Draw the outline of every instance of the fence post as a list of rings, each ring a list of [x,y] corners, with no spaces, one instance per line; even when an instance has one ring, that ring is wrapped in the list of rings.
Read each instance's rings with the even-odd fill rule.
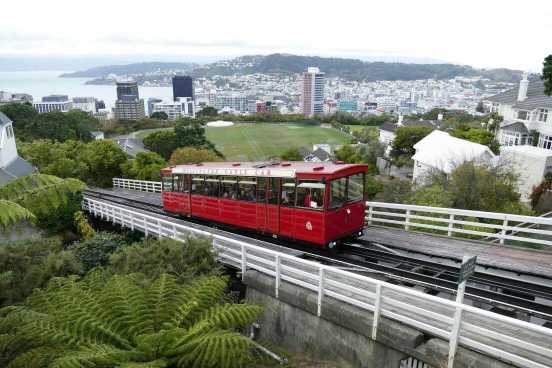
[[[503,222],[501,234],[500,239],[500,245],[504,245],[506,233],[506,228],[508,225],[508,220],[506,217]]]
[[[410,221],[410,211],[411,213],[410,209],[408,209],[406,210],[405,225],[405,230],[407,230],[408,232],[410,225],[409,227]]]
[[[280,261],[281,263],[280,255],[277,254],[276,256],[275,263],[275,294],[276,298],[279,298],[279,292],[280,282],[281,272]]]
[[[244,244],[241,244],[241,263],[242,281],[244,280],[244,279],[247,268],[246,249],[246,248]]]
[[[447,235],[450,237],[451,237],[453,232],[452,231],[454,227],[454,220],[455,216],[454,214],[450,214],[449,218],[448,231]]]
[[[324,280],[325,274],[324,270],[326,270],[322,267],[320,267],[319,272],[319,280],[318,291],[317,310],[317,314],[319,318],[321,316],[322,308],[322,302],[324,291]]]
[[[450,337],[449,343],[448,368],[453,368],[454,360],[458,344],[460,332],[462,321],[463,307],[462,307],[467,279],[465,279],[459,284],[456,299],[457,304],[454,316],[453,324]],[[463,260],[464,264],[469,258],[468,256],[464,255]]]
[[[374,306],[373,322],[372,329],[372,340],[376,340],[380,314],[381,308],[381,290],[382,286],[379,282],[376,286],[376,292]]]
[[[368,225],[372,225],[372,221],[373,213],[372,215],[373,210],[373,206],[371,205],[369,205],[368,212]]]

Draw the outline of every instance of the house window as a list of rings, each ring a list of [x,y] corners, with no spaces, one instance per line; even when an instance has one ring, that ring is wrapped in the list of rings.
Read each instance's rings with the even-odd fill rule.
[[[491,112],[493,112],[498,113],[499,109],[499,104],[497,103],[493,103],[491,107]]]
[[[510,146],[514,146],[522,144],[520,135],[519,133],[509,132],[503,132],[501,136],[501,145]]]
[[[518,112],[518,116],[517,118],[521,120],[528,120],[530,119],[530,115],[529,111],[519,110]]]
[[[552,136],[542,135],[540,135],[539,138],[538,147],[544,148],[547,149],[552,149]]]
[[[548,110],[546,109],[539,109],[538,112],[538,121],[542,122],[546,122],[548,117]]]
[[[12,125],[8,125],[5,130],[6,132],[7,138],[12,138],[14,136],[13,129]]]

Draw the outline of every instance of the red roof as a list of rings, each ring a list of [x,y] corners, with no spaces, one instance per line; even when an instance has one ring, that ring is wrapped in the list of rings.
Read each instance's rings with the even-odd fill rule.
[[[362,164],[351,164],[328,162],[313,162],[286,161],[277,163],[263,162],[209,162],[197,164],[190,164],[173,166],[162,170],[166,172],[170,171],[175,174],[192,174],[242,176],[292,177],[304,174],[329,175],[338,174],[342,172],[347,172],[347,176],[350,172],[365,172],[369,166]]]

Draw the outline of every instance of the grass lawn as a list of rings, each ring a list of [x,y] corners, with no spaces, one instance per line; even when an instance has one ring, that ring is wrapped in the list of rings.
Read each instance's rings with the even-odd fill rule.
[[[365,129],[369,130],[372,136],[377,137],[379,136],[379,127],[375,126],[371,126],[353,125],[346,125],[351,131],[352,132],[360,132],[364,130]]]
[[[234,161],[255,160],[265,160],[272,156],[278,156],[289,148],[297,148],[304,147],[312,150],[312,144],[321,143],[340,145],[350,143],[350,137],[332,128],[324,128],[317,126],[312,126],[289,124],[240,123],[230,127],[206,127],[206,137],[217,146],[215,147],[224,154],[227,160]]]

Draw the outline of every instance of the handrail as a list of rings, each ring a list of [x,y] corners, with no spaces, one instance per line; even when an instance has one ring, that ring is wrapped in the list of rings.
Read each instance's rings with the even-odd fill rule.
[[[284,281],[315,291],[318,295],[318,316],[322,314],[325,298],[330,297],[374,313],[371,337],[377,340],[379,319],[380,315],[395,320],[430,334],[449,340],[453,334],[458,334],[460,344],[468,348],[482,352],[497,359],[528,368],[543,368],[552,366],[552,330],[540,326],[434,296],[414,290],[311,261],[298,258],[294,256],[178,223],[174,220],[162,218],[103,200],[89,197],[85,195],[83,201],[83,209],[114,223],[155,236],[171,238],[182,241],[191,236],[209,236],[221,262],[242,269],[242,275],[248,270],[256,270],[275,278],[274,294],[278,297],[280,284]],[[452,317],[456,310],[461,310],[463,319],[457,330],[453,331]],[[531,341],[520,341],[520,329],[531,336]]]
[[[366,206],[366,221],[368,225],[378,224],[377,225],[401,227],[407,230],[415,229],[421,231],[436,233],[453,237],[469,237],[491,242],[497,241],[501,245],[509,240],[518,242],[552,246],[552,218],[480,211],[412,205],[367,201]],[[549,229],[537,228],[540,226],[547,226]]]
[[[157,181],[150,181],[130,179],[120,178],[113,178],[113,187],[117,187],[125,189],[137,190],[139,191],[159,193],[162,191],[162,183]]]

